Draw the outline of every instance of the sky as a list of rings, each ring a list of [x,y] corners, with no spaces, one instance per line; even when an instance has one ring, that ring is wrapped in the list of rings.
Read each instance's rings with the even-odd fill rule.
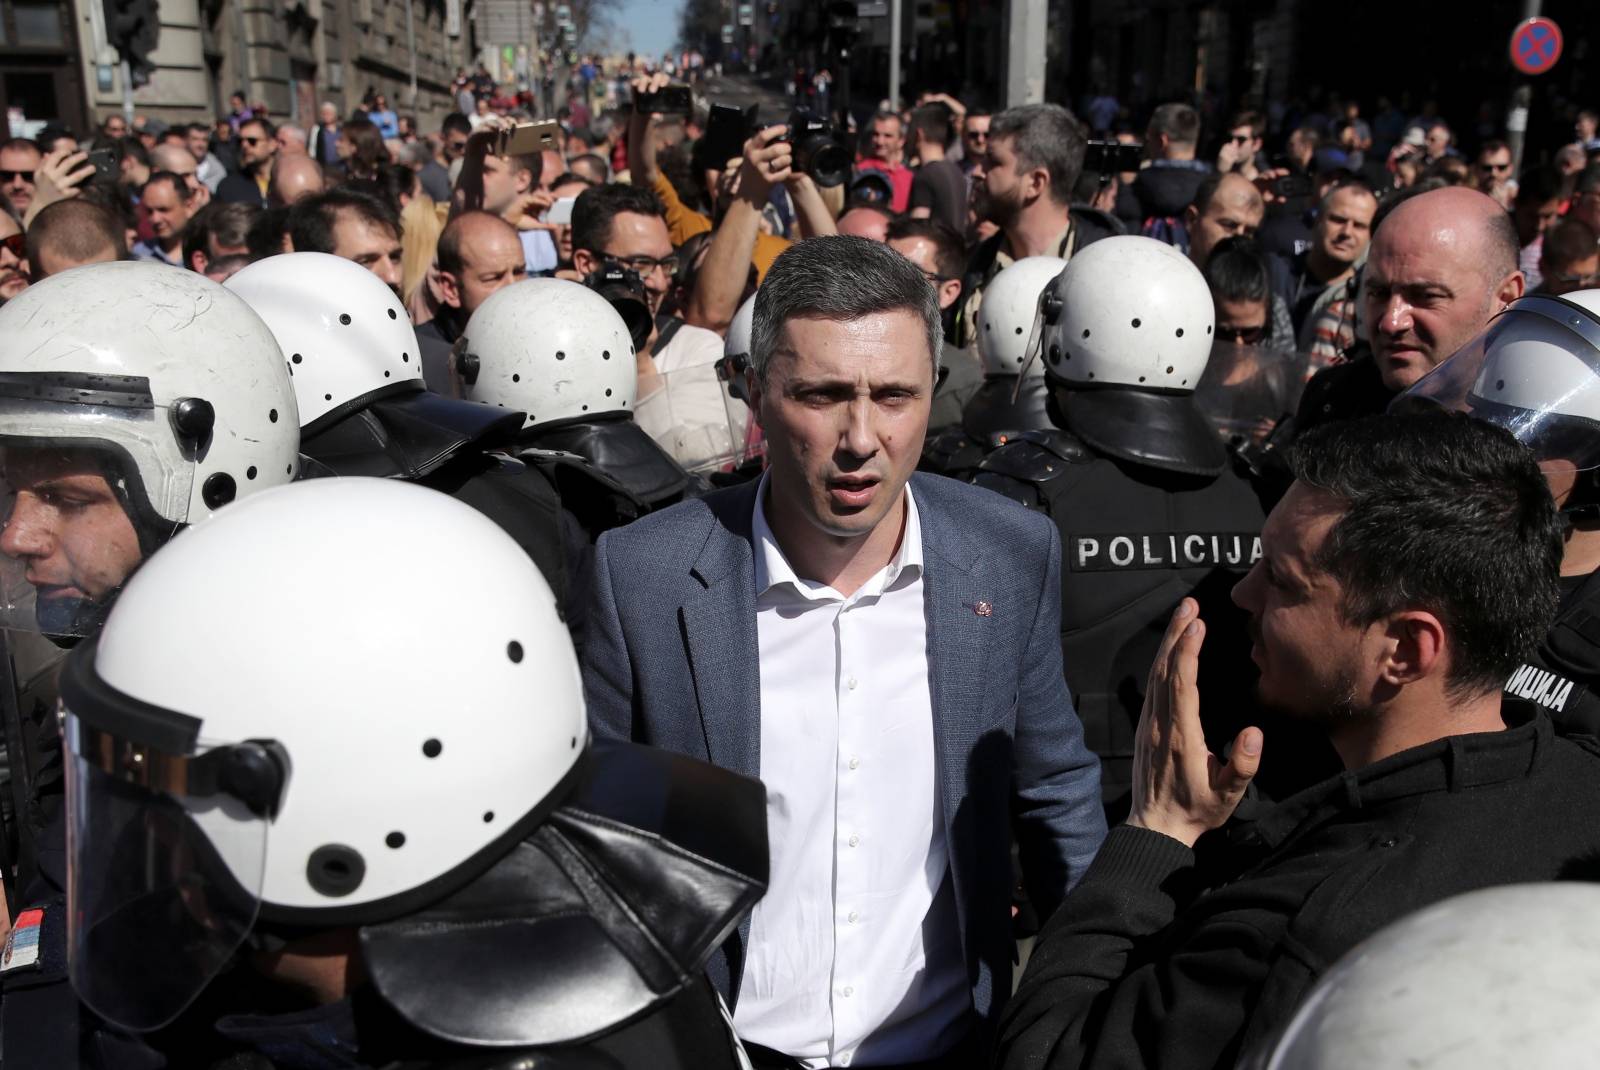
[[[618,32],[614,35],[619,46],[625,37],[629,49],[637,52],[658,55],[674,45],[682,0],[622,0],[619,12],[613,17]]]

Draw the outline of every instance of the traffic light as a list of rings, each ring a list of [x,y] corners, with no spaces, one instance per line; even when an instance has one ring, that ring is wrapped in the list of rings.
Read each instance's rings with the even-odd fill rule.
[[[151,55],[159,42],[159,0],[104,0],[105,22],[108,42],[128,64],[133,87],[138,88],[148,83],[155,68]]]

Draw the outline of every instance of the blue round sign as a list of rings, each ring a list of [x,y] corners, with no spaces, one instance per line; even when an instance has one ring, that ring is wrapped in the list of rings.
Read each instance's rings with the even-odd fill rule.
[[[1526,20],[1519,24],[1513,33],[1510,44],[1510,56],[1513,66],[1523,74],[1538,75],[1547,72],[1554,66],[1562,53],[1563,39],[1560,29],[1553,20],[1543,17],[1534,17]]]

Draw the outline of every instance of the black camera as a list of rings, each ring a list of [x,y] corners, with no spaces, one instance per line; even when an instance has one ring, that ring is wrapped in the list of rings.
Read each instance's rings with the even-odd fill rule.
[[[787,120],[787,131],[783,139],[792,145],[794,169],[809,174],[818,187],[829,188],[840,186],[848,180],[852,164],[852,156],[846,141],[829,121],[803,109],[796,109]]]
[[[1142,164],[1144,147],[1142,143],[1125,144],[1112,140],[1088,140],[1083,168],[1084,173],[1100,175],[1108,180],[1111,175],[1138,171]]]
[[[634,112],[643,114],[656,113],[666,115],[690,115],[693,111],[692,89],[687,85],[671,84],[653,92],[638,94],[634,100]]]
[[[653,328],[653,318],[650,311],[648,296],[639,273],[613,260],[606,260],[584,279],[584,284],[605,298],[619,314],[629,330],[635,350],[642,349],[649,339]]]

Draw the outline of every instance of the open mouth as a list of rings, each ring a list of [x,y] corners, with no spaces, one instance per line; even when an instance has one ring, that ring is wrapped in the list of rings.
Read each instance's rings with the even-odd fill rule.
[[[861,508],[871,503],[881,481],[875,477],[861,476],[847,476],[830,479],[827,484],[829,496],[836,506],[853,509]]]

